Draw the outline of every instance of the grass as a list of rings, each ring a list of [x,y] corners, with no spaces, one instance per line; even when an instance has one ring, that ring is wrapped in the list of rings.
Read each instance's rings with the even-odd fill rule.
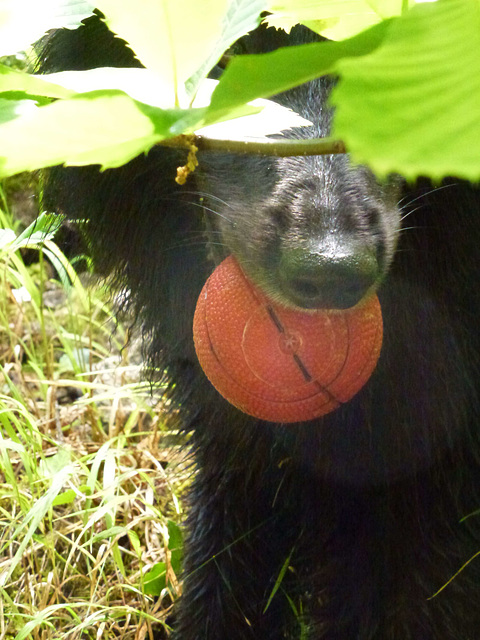
[[[3,197],[0,218],[0,638],[10,640],[64,638],[120,638],[167,638],[167,616],[181,588],[178,579],[182,550],[181,532],[182,508],[179,496],[188,482],[188,465],[183,458],[176,434],[147,385],[140,381],[141,359],[134,339],[128,341],[129,331],[115,320],[108,302],[112,295],[101,285],[85,288],[73,267],[54,242],[57,219],[44,215],[26,231],[20,234]],[[36,251],[39,260],[28,266],[22,255]]]

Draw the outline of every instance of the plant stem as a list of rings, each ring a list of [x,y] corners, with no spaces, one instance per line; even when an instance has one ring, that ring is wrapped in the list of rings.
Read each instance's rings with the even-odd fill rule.
[[[346,153],[345,145],[342,141],[331,138],[324,138],[293,140],[289,139],[253,140],[238,141],[209,138],[197,135],[182,135],[159,142],[159,145],[178,148],[189,148],[193,144],[201,151],[214,151],[226,153],[272,156],[280,157],[339,154]]]

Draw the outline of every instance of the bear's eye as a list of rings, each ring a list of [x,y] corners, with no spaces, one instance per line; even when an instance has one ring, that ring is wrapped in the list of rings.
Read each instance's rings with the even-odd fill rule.
[[[380,211],[378,207],[370,206],[365,208],[364,214],[367,223],[370,228],[374,227],[375,228],[379,226],[380,220]]]

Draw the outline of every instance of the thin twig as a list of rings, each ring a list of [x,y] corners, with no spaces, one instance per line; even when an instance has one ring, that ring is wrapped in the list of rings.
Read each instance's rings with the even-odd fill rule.
[[[190,148],[192,143],[201,151],[214,151],[226,153],[271,156],[282,157],[297,156],[341,154],[346,152],[345,144],[340,140],[325,138],[293,140],[250,140],[242,141],[214,139],[196,135],[182,135],[159,142],[159,145],[178,148]]]

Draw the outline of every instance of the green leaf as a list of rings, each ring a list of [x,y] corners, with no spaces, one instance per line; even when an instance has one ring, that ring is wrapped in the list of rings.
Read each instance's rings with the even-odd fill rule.
[[[170,564],[172,569],[176,576],[180,575],[182,569],[183,555],[183,549],[175,549],[171,551],[170,560]]]
[[[141,558],[142,554],[142,548],[140,540],[138,535],[135,530],[129,529],[127,531],[128,538],[134,551],[138,558]]]
[[[27,170],[31,170],[63,163],[80,165],[98,164],[105,168],[120,166],[139,154],[146,151],[157,142],[172,135],[170,129],[176,121],[181,120],[186,128],[191,127],[197,122],[202,122],[204,113],[202,109],[186,112],[161,110],[138,103],[123,93],[115,91],[101,91],[78,95],[70,100],[58,101],[46,106],[36,108],[24,116],[0,125],[0,176],[6,176]]]
[[[293,548],[284,562],[281,568],[279,573],[264,609],[263,614],[267,611],[270,605],[273,598],[280,587],[287,570],[289,568],[292,554],[293,554]]]
[[[170,566],[175,574],[179,575],[181,571],[183,556],[183,537],[181,528],[172,520],[167,520],[168,536],[168,548],[170,552]],[[159,562],[154,565],[151,570],[146,573],[144,577],[144,589],[146,594],[154,596],[159,596],[163,590],[167,585],[166,577],[167,571],[167,564],[164,562]]]
[[[54,73],[44,76],[47,81],[44,86],[54,87],[61,92],[60,86],[75,98],[75,94],[106,90],[114,90],[123,91],[136,101],[162,109],[167,109],[168,105],[157,81],[157,74],[148,69],[140,68],[109,68],[104,67],[85,71],[71,71]],[[265,114],[267,124],[271,123],[272,119],[271,110],[275,108],[275,116],[280,119],[282,108],[285,127],[293,126],[289,121],[292,112],[270,102],[265,101],[253,107],[249,106],[242,106],[227,114],[210,111],[208,117],[208,123],[224,119],[225,115],[230,118],[235,118],[246,114],[255,113],[261,109],[268,106],[270,111]],[[192,104],[193,107],[205,107],[209,105],[212,94],[219,81],[207,78],[202,83]],[[192,118],[192,111],[187,110],[175,124],[171,132],[173,134],[191,131],[193,124],[200,124],[201,118],[196,116]]]
[[[49,74],[43,76],[52,87],[60,87],[71,95],[104,90],[115,90],[124,92],[137,101],[164,109],[168,109],[170,102],[162,87],[161,80],[156,73],[149,69],[141,68],[123,68],[102,67],[84,71],[68,71]]]
[[[207,113],[226,111],[257,98],[266,98],[323,75],[334,71],[339,60],[347,55],[362,58],[374,50],[381,44],[390,23],[382,22],[369,30],[343,42],[322,42],[282,48],[271,53],[256,55],[238,56],[231,61],[213,94],[211,105]]]
[[[267,9],[271,14],[265,20],[268,25],[284,29],[288,32],[296,23],[303,23],[318,33],[333,40],[338,40],[353,36],[370,26],[379,22],[381,18],[373,8],[368,0],[323,0],[269,0]],[[398,5],[403,0],[395,0]]]
[[[236,41],[242,36],[256,28],[260,23],[260,15],[267,7],[267,0],[232,0],[228,3],[228,7],[221,24],[221,30],[216,39],[212,41],[210,53],[205,58],[193,76],[191,76],[187,82],[187,91],[189,96],[194,95],[201,81],[206,77],[210,70],[218,61],[224,52]]]
[[[123,89],[140,99],[161,104],[162,96],[158,94],[153,73],[145,69],[111,69],[101,68],[86,72],[65,72],[48,76],[50,87],[57,82],[73,92],[88,90],[84,93],[73,93],[73,98],[37,107],[30,101],[0,101],[0,122],[5,121],[0,127],[0,176],[64,163],[74,165],[98,164],[105,168],[120,166],[141,153],[147,151],[160,140],[184,133],[202,130],[203,135],[238,138],[246,128],[252,132],[275,132],[289,127],[308,124],[290,111],[278,105],[262,101],[254,106],[233,103],[230,108],[198,107],[186,110],[169,110],[139,102],[116,88]],[[206,79],[199,94],[198,105],[208,105],[215,81]],[[246,115],[252,119],[231,123],[226,127],[204,130],[205,126]],[[265,115],[250,116],[265,108]],[[103,90],[89,90],[103,86]]]
[[[415,0],[335,0],[335,3],[330,0],[269,0],[267,9],[271,14],[265,20],[269,25],[284,29],[288,32],[296,23],[302,23],[314,31],[332,40],[342,40],[353,36],[382,20],[399,15],[408,7],[415,5]]]
[[[13,54],[19,51],[28,49],[30,45],[40,38],[48,29],[64,27],[73,28],[79,25],[81,20],[91,14],[93,7],[89,2],[81,0],[52,0],[48,2],[37,0],[3,0],[0,7],[0,55],[4,56]]]
[[[23,92],[32,96],[45,96],[53,98],[68,98],[74,93],[70,90],[49,82],[47,77],[42,77],[28,74],[0,64],[0,92]]]
[[[67,504],[72,504],[75,500],[78,494],[72,489],[70,489],[58,494],[53,500],[51,505],[54,507],[59,506]]]
[[[172,520],[168,520],[167,524],[169,540],[168,541],[168,549],[172,551],[173,550],[183,549],[183,536],[182,531],[179,525]]]
[[[155,596],[159,596],[166,585],[166,564],[163,562],[159,562],[154,565],[150,571],[146,572],[144,579],[144,590],[147,595]]]
[[[0,125],[18,118],[24,114],[30,112],[36,107],[36,103],[31,100],[13,100],[0,98]]]
[[[136,5],[133,11],[131,0],[97,0],[96,5],[105,15],[108,27],[128,42],[143,65],[156,73],[161,87],[171,107],[180,105],[187,106],[188,100],[184,86],[185,82],[196,73],[218,48],[218,43],[222,41],[223,23],[229,8],[229,0],[184,0],[180,2],[176,0],[144,0]]]
[[[60,472],[71,464],[71,451],[66,448],[62,448],[54,455],[41,460],[39,467],[42,476],[44,477],[53,479]]]
[[[51,240],[60,227],[65,216],[43,212],[16,238],[15,245],[15,249],[34,244],[41,244],[48,240]]]
[[[288,33],[292,27],[298,23],[302,23],[314,31],[331,40],[342,40],[353,36],[373,25],[383,20],[400,15],[410,6],[415,5],[415,0],[336,0],[332,3],[332,0],[268,0],[267,10],[271,13],[265,20],[268,25],[285,29]]]
[[[95,543],[105,539],[112,539],[118,536],[123,536],[126,532],[126,527],[116,525],[109,528],[99,532],[92,537],[88,542],[88,544]]]
[[[52,502],[52,506],[54,507],[67,504],[72,504],[79,496],[82,492],[89,493],[88,487],[83,486],[79,486],[77,492],[73,489],[69,489],[65,491],[60,493],[54,498]]]
[[[412,179],[420,175],[428,175],[437,180],[449,174],[475,181],[480,178],[480,7],[478,0],[440,0],[434,3],[419,4],[400,18],[394,20],[382,45],[363,59],[340,60],[337,65],[341,80],[331,98],[337,109],[333,133],[344,140],[355,161],[368,164],[381,176],[396,171]]]

